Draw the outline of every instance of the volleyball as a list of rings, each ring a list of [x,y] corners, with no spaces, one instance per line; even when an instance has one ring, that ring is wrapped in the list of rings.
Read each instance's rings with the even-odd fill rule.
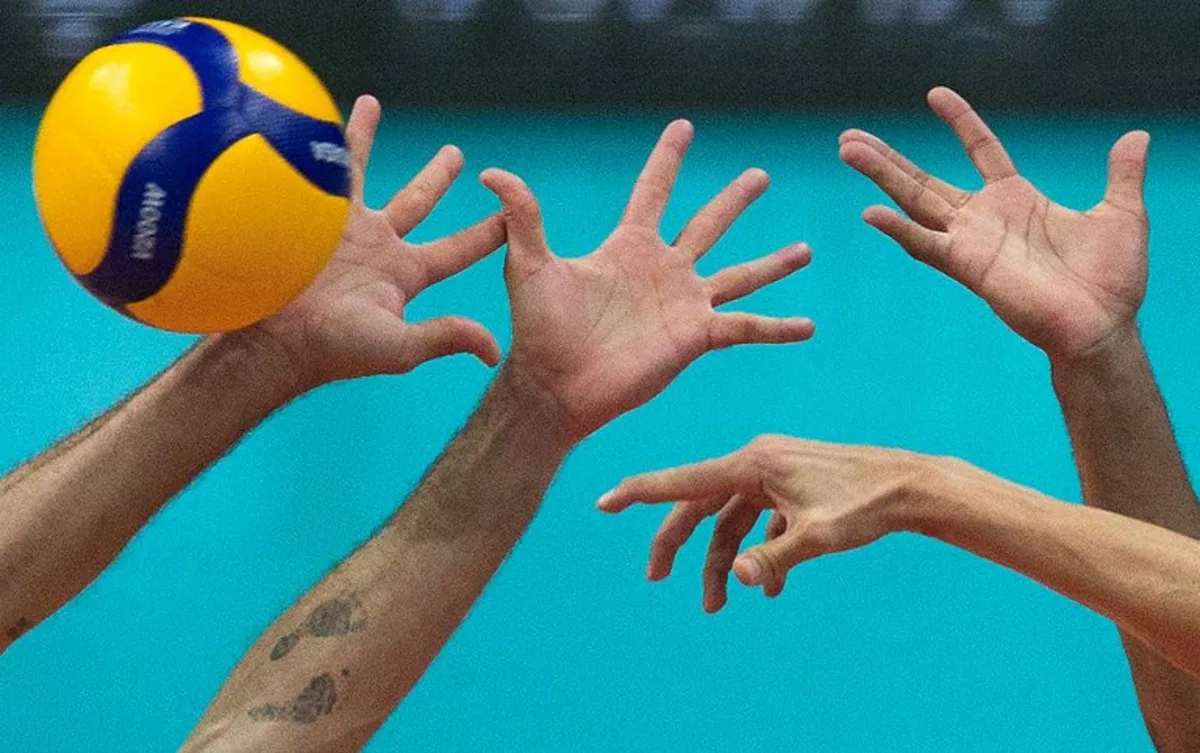
[[[306,289],[327,263],[341,237],[349,210],[350,162],[339,110],[321,80],[296,56],[266,36],[240,25],[211,19],[185,18],[147,24],[116,38],[83,59],[63,81],[43,117],[34,152],[34,192],[44,227],[61,261],[81,285],[102,302],[140,323],[180,333],[216,333],[244,328],[279,311]]]

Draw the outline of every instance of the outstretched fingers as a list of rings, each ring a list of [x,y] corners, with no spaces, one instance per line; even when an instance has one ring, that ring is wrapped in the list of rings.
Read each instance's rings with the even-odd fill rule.
[[[848,140],[840,146],[839,156],[845,163],[872,181],[916,221],[929,228],[937,230],[946,230],[957,209],[943,193],[935,189],[929,176],[920,171],[914,176],[874,147],[860,140]]]
[[[674,186],[685,155],[691,143],[694,132],[692,124],[685,120],[678,120],[671,123],[664,131],[636,183],[622,221],[623,223],[637,225],[657,231]]]
[[[731,499],[718,516],[710,543],[703,572],[703,609],[710,614],[720,611],[727,602],[728,579],[742,542],[754,527],[761,510],[748,501],[746,497],[739,495]]]
[[[947,233],[929,229],[902,216],[890,208],[879,206],[867,208],[863,215],[864,220],[869,224],[893,239],[913,257],[953,277],[958,270],[953,269],[953,262],[950,237]]]
[[[663,521],[651,543],[649,562],[647,568],[647,578],[653,581],[663,580],[671,574],[678,551],[691,537],[700,523],[706,518],[718,512],[728,500],[728,495],[717,495],[706,500],[678,502]]]
[[[404,237],[429,216],[460,175],[465,164],[465,159],[461,151],[456,146],[444,146],[406,187],[394,196],[384,208],[383,213],[398,236]]]
[[[760,344],[781,344],[802,342],[811,338],[815,332],[815,326],[811,320],[806,318],[776,318],[743,313],[716,313],[712,317],[709,333],[709,350],[718,350],[741,345]]]
[[[423,269],[421,289],[427,288],[463,271],[499,249],[506,242],[507,234],[504,216],[498,213],[451,236],[420,247],[420,256]]]
[[[364,199],[366,171],[382,115],[381,105],[374,96],[364,95],[356,101],[346,128],[346,139],[350,154],[351,176],[351,199],[358,204],[362,204]]]
[[[740,491],[756,489],[758,482],[757,470],[744,453],[738,452],[724,457],[686,466],[629,477],[597,501],[597,508],[608,513],[619,513],[638,503],[654,504],[683,500],[703,500],[723,497],[727,499]]]
[[[756,168],[747,171],[724,189],[707,205],[694,216],[681,232],[673,245],[687,253],[691,258],[698,260],[712,248],[749,206],[764,194],[770,185],[770,179],[765,171]]]
[[[881,154],[891,163],[908,175],[943,198],[953,207],[960,207],[970,198],[971,194],[929,174],[883,140],[871,133],[858,129],[849,129],[839,136],[839,150],[843,149],[848,145],[856,142],[867,146]]]
[[[716,307],[741,299],[769,285],[779,281],[804,268],[812,261],[812,249],[806,244],[797,244],[783,249],[763,258],[725,269],[709,278],[708,283],[712,296],[712,305]]]
[[[772,515],[767,527],[765,541],[769,542],[777,539],[786,532],[788,525],[786,517],[776,509]],[[770,599],[776,598],[781,594],[786,584],[786,573],[778,573],[776,577],[770,579],[763,585],[764,595]]]
[[[953,129],[974,164],[984,179],[989,183],[1011,177],[1018,173],[1011,158],[998,138],[964,98],[948,88],[938,86],[929,93],[928,102],[936,114]]]

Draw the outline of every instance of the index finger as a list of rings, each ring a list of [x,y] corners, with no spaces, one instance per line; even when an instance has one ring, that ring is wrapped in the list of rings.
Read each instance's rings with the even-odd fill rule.
[[[449,145],[442,148],[411,182],[391,199],[382,211],[399,237],[404,237],[429,216],[460,175],[465,163],[463,154],[457,147]]]
[[[451,236],[421,247],[421,259],[424,269],[422,289],[460,273],[494,252],[504,245],[507,239],[507,230],[503,214],[498,213]]]
[[[597,505],[602,511],[613,513],[621,512],[635,503],[660,503],[686,499],[699,499],[724,495],[731,496],[743,490],[753,490],[758,485],[751,465],[742,453],[735,453],[726,457],[686,466],[632,477],[625,480],[613,490],[602,496]]]
[[[937,87],[929,93],[928,100],[931,107],[940,118],[953,129],[966,150],[970,158],[986,181],[991,182],[1014,176],[1018,171],[1001,142],[965,99],[946,87]]]
[[[685,154],[690,146],[694,131],[692,124],[685,120],[676,120],[666,128],[649,158],[633,190],[621,223],[637,225],[657,230],[673,189]]]

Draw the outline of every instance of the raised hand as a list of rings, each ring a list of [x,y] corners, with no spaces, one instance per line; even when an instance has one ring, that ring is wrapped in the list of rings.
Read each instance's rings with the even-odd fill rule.
[[[1088,212],[1075,212],[1051,202],[1019,174],[1001,143],[964,99],[948,89],[938,88],[929,93],[929,105],[955,132],[987,184],[972,194],[930,176],[878,138],[862,131],[850,130],[841,136],[840,158],[876,183],[911,217],[910,221],[888,207],[870,207],[863,216],[867,222],[894,239],[914,257],[944,272],[982,297],[1013,330],[1057,360],[1071,360],[1088,355],[1124,326],[1132,325],[1146,292],[1148,221],[1142,195],[1150,136],[1144,132],[1133,132],[1120,139],[1111,151],[1108,190],[1103,200]]]
[[[901,494],[908,482],[935,463],[952,463],[902,451],[823,444],[779,436],[765,436],[725,458],[627,479],[597,503],[603,512],[618,513],[637,503],[676,503],[653,539],[647,575],[652,581],[669,577],[677,552],[706,517],[718,515],[704,568],[704,610],[717,613],[726,604],[728,575],[732,569],[744,585],[762,586],[769,597],[782,592],[788,570],[802,562],[823,555],[862,547],[902,527]],[[738,555],[741,546],[763,512],[773,510],[765,542]]]
[[[694,132],[690,123],[677,120],[666,129],[638,181],[620,225],[594,253],[579,259],[559,259],[548,248],[537,201],[529,189],[517,176],[498,170],[485,171],[482,182],[500,197],[507,223],[510,249],[506,272],[512,305],[514,344],[507,367],[557,405],[567,433],[576,441],[657,395],[690,363],[708,351],[742,344],[799,342],[813,335],[813,322],[803,318],[777,319],[741,313],[717,313],[713,308],[741,298],[806,266],[812,254],[806,245],[791,246],[762,259],[725,270],[709,278],[699,277],[694,267],[747,208],[766,190],[770,179],[760,169],[745,172],[690,221],[673,244],[661,239],[659,225]]]
[[[456,147],[446,147],[379,212],[368,208],[364,202],[365,172],[381,116],[380,104],[370,96],[358,100],[346,130],[352,158],[352,206],[343,239],[326,269],[302,296],[274,317],[237,334],[282,350],[295,373],[299,392],[328,382],[370,375],[404,373],[429,360],[457,353],[470,353],[493,367],[501,355],[495,339],[480,324],[452,315],[413,325],[404,319],[405,307],[423,290],[463,270],[498,249],[505,241],[504,219],[498,214],[447,238],[418,246],[403,239],[432,212],[462,171],[465,159]]]

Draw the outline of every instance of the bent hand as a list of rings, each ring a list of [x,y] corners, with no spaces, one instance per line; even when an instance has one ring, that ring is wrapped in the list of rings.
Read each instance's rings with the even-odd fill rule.
[[[381,117],[380,105],[372,96],[358,99],[347,128],[352,164],[351,210],[343,238],[326,269],[303,295],[274,317],[232,336],[278,353],[293,376],[297,393],[334,381],[372,375],[405,373],[427,361],[457,353],[468,353],[493,366],[499,362],[500,350],[494,338],[481,324],[453,315],[415,324],[405,320],[405,307],[427,288],[457,274],[498,249],[505,241],[504,219],[498,214],[447,238],[420,245],[407,242],[404,237],[427,218],[463,170],[463,154],[455,147],[446,147],[379,212],[364,204],[365,172]]]
[[[744,344],[798,342],[813,336],[813,322],[804,318],[780,319],[741,313],[718,313],[714,308],[738,300],[807,266],[812,252],[804,245],[791,246],[759,260],[730,268],[706,279],[698,275],[694,267],[768,185],[768,176],[759,169],[744,173],[692,219],[672,244],[660,237],[660,222],[694,132],[690,123],[680,120],[667,127],[638,181],[621,223],[595,252],[578,260],[556,257],[548,246],[537,200],[520,178],[499,170],[487,170],[481,179],[502,201],[510,243],[506,274],[512,305],[514,344],[507,368],[556,407],[567,436],[577,442],[610,421],[656,396],[689,364],[708,351]]]
[[[840,138],[840,158],[878,185],[911,217],[911,221],[888,207],[870,207],[863,218],[896,241],[915,258],[947,274],[981,296],[1010,327],[1055,360],[1068,361],[1089,355],[1121,329],[1132,326],[1146,293],[1148,222],[1143,196],[1149,135],[1140,131],[1126,134],[1111,151],[1108,188],[1104,199],[1090,211],[1077,212],[1052,203],[1018,172],[1002,144],[965,100],[946,88],[931,91],[928,101],[937,115],[953,129],[986,183],[980,191],[970,193],[932,177],[874,135],[858,130],[847,131]]]
[[[669,577],[677,553],[705,518],[718,516],[704,568],[704,609],[714,613],[725,606],[728,575],[732,569],[744,585],[762,586],[769,597],[781,593],[789,570],[802,562],[824,555],[862,547],[906,526],[905,495],[923,475],[935,470],[938,460],[903,451],[826,444],[779,436],[764,436],[729,456],[698,464],[629,478],[599,500],[599,509],[616,514],[636,503],[676,503],[653,539],[647,575],[652,581]],[[761,515],[772,510],[765,543],[739,554],[739,550]]]

